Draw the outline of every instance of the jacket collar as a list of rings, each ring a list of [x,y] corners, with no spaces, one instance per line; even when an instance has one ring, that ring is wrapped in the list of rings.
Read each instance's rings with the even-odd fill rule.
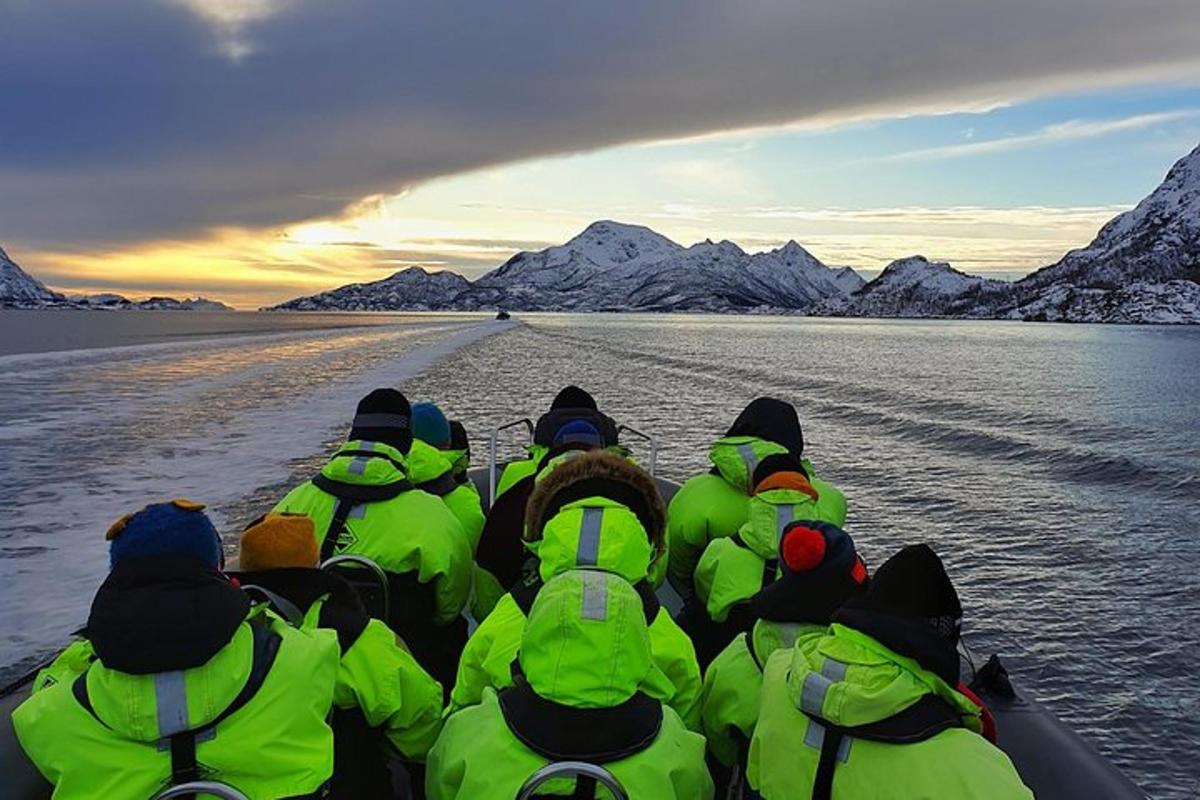
[[[202,665],[227,644],[250,610],[250,600],[224,576],[196,559],[176,556],[151,556],[130,559],[117,565],[101,586],[92,604],[86,632],[100,661],[108,668],[131,674],[146,674],[192,668]]]

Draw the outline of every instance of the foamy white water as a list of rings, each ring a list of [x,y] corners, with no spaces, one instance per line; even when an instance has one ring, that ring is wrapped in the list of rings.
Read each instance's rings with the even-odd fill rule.
[[[207,503],[217,525],[226,526],[226,509],[261,487],[287,481],[293,462],[312,456],[345,430],[358,398],[375,387],[396,385],[414,377],[460,347],[509,328],[515,323],[443,319],[363,328],[326,329],[5,356],[0,361],[0,585],[7,587],[0,608],[0,670],[36,659],[62,642],[85,619],[87,606],[108,565],[103,532],[118,516],[155,500],[183,496]]]

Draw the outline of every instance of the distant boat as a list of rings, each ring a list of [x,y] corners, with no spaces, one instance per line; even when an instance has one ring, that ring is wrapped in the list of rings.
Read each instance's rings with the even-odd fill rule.
[[[510,319],[510,314],[504,310],[500,310],[497,314],[495,318],[497,320],[506,320]]]

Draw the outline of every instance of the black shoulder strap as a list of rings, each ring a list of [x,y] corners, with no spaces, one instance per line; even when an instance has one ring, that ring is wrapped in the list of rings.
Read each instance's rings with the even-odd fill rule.
[[[826,727],[823,739],[812,791],[812,800],[831,800],[834,773],[837,763],[837,754],[844,735],[839,729]],[[809,725],[818,724],[815,720],[810,720]]]
[[[241,589],[253,598],[258,598],[266,603],[293,627],[300,627],[303,621],[304,613],[298,606],[280,594],[260,585],[249,583],[241,584]]]
[[[348,500],[338,498],[329,525],[323,538],[320,553],[320,560],[322,564],[331,558],[336,550],[338,541],[345,529],[348,517],[355,504]]]
[[[926,694],[912,706],[888,718],[869,724],[851,727],[841,727],[809,714],[809,725],[822,725],[825,731],[812,792],[812,800],[830,800],[834,773],[838,761],[838,751],[844,739],[849,737],[890,744],[912,744],[927,740],[948,729],[963,726],[961,718],[955,709],[943,699],[933,694]]]
[[[645,617],[646,625],[651,625],[657,617],[661,609],[661,604],[655,592],[653,587],[648,580],[644,579],[633,585],[641,600]]]
[[[527,579],[520,582],[511,589],[510,594],[516,604],[527,618],[537,595],[544,584],[538,574],[534,573]]]
[[[276,658],[282,638],[263,623],[251,622],[253,637],[253,653],[250,673],[242,689],[229,706],[210,722],[199,728],[177,733],[169,738],[172,766],[171,782],[176,785],[201,778],[199,766],[196,759],[196,744],[198,737],[212,730],[221,722],[245,706],[261,688]]]
[[[250,622],[253,637],[252,660],[250,672],[245,684],[228,707],[210,722],[198,728],[180,732],[171,736],[168,740],[171,756],[171,784],[176,785],[200,779],[200,770],[196,757],[196,744],[197,738],[213,729],[221,722],[246,705],[261,688],[276,658],[283,637],[262,623]],[[86,670],[72,683],[72,694],[84,709],[101,724],[107,726],[96,713],[88,695]]]
[[[416,484],[415,488],[421,490],[439,497],[444,497],[457,489],[460,485],[451,470],[423,483]]]
[[[763,575],[761,584],[763,588],[768,587],[776,581],[778,569],[778,559],[772,558],[764,561]]]
[[[331,479],[322,474],[318,474],[310,481],[318,488],[336,498],[337,502],[330,523],[322,541],[320,558],[322,563],[332,557],[337,547],[337,541],[345,529],[346,521],[351,511],[355,506],[368,503],[390,500],[413,488],[412,484],[405,479],[382,485],[361,485],[345,483]],[[363,451],[361,455],[372,455],[371,451]],[[343,454],[349,454],[358,451],[350,451]]]

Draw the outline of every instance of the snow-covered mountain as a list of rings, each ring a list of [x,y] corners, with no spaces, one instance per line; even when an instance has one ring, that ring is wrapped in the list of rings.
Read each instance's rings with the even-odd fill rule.
[[[1063,259],[1016,282],[1008,296],[996,304],[993,315],[1017,319],[1137,323],[1200,323],[1199,286],[1200,277],[1200,146],[1174,164],[1161,185],[1129,212],[1123,213],[1107,223],[1087,247],[1069,252]]]
[[[25,272],[0,247],[0,307],[17,308],[35,308],[47,305],[63,304],[67,301],[64,296],[45,287],[42,283]]]
[[[279,310],[317,311],[322,310],[369,311],[412,310],[442,310],[460,308],[458,298],[472,286],[460,275],[449,271],[429,272],[419,267],[410,267],[379,281],[348,285],[316,295],[294,299],[274,307]]]
[[[1070,252],[1062,260],[1011,284],[966,275],[943,263],[931,263],[920,257],[893,262],[879,277],[845,297],[824,301],[812,313],[857,316],[956,317],[1084,322],[1200,324],[1200,190],[1200,146],[1173,166],[1160,186],[1133,209],[1109,221],[1087,247]]]
[[[429,273],[413,267],[376,283],[349,285],[316,296],[289,301],[275,308],[299,310],[467,310],[501,307],[512,310],[567,311],[635,310],[674,311],[801,310],[859,287],[863,280],[849,268],[831,270],[793,241],[768,253],[748,254],[734,243],[706,241],[686,248],[643,226],[600,220],[563,244],[535,252],[521,252],[472,283],[453,273]]]
[[[1089,322],[1137,324],[1200,324],[1200,285],[1190,280],[1175,280],[1161,283],[1138,281],[1116,288],[1080,287],[1067,283],[1055,283],[1005,313],[1006,318],[1033,321]]]
[[[852,293],[822,304],[815,312],[841,316],[891,317],[987,317],[992,300],[1009,291],[1010,284],[965,274],[944,262],[932,262],[920,255],[894,261],[877,277]]]
[[[535,252],[520,252],[496,269],[482,276],[476,283],[477,287],[501,290],[517,296],[550,292],[568,293],[587,288],[595,281],[610,279],[614,271],[629,274],[649,265],[660,263],[683,251],[683,247],[646,227],[599,220],[564,244]]]
[[[1158,283],[1190,277],[1200,278],[1200,145],[1174,165],[1161,185],[1133,209],[1116,217],[1104,226],[1088,247],[1072,251],[1057,263],[1037,271],[1018,282],[1020,289],[1031,289],[1066,283],[1082,288],[1117,288],[1133,282]]]
[[[139,310],[197,311],[232,311],[231,307],[218,301],[202,297],[178,299],[172,297],[154,296],[140,301],[127,301],[132,309]]]

